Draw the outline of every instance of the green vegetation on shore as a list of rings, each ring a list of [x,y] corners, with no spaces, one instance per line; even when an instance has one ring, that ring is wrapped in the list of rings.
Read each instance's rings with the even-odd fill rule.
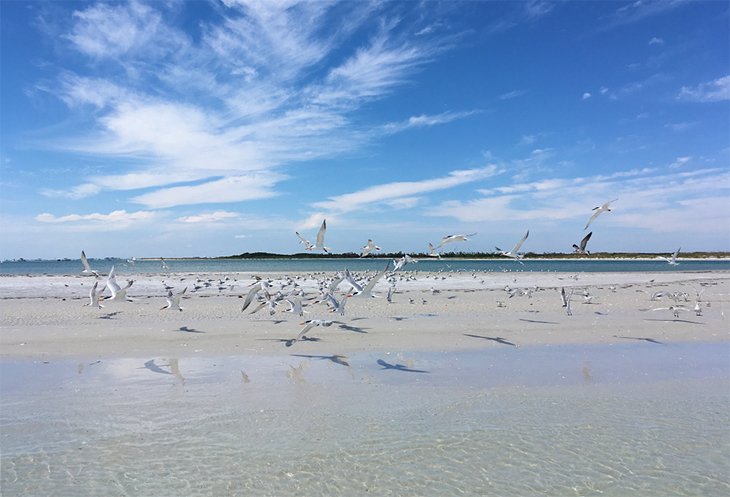
[[[629,259],[633,258],[640,259],[653,259],[659,256],[667,256],[667,253],[640,253],[618,252],[598,252],[585,255],[570,253],[542,253],[526,252],[523,259]],[[309,252],[290,254],[282,254],[263,252],[245,252],[235,255],[215,257],[214,259],[313,259],[336,258],[360,258],[359,254],[352,252],[326,254]],[[499,255],[495,253],[467,252],[449,252],[441,254],[441,259],[505,259]],[[730,252],[681,252],[680,258],[689,259],[730,258]],[[393,252],[389,253],[371,254],[368,258],[394,259],[404,257],[404,252]],[[427,253],[409,253],[412,258],[430,258]]]

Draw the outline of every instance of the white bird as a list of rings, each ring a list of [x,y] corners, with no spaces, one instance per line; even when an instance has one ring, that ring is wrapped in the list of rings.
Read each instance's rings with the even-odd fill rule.
[[[391,285],[388,290],[388,292],[386,298],[386,299],[388,303],[392,303],[392,296],[394,292],[395,287]]]
[[[80,258],[82,264],[84,268],[82,271],[82,274],[93,274],[93,275],[98,277],[99,276],[97,271],[91,269],[90,265],[84,251],[82,250]]]
[[[417,263],[418,261],[407,254],[405,254],[404,257],[398,259],[394,259],[393,261],[394,263],[394,267],[393,272],[398,271],[398,270],[403,268],[407,263]]]
[[[388,263],[383,271],[378,273],[370,279],[366,285],[360,291],[352,296],[359,297],[376,297],[372,294],[372,290],[379,280],[385,275],[388,270],[390,264]]]
[[[119,301],[131,301],[131,299],[127,298],[126,294],[128,290],[133,284],[133,280],[127,280],[127,285],[123,288],[117,283],[116,278],[114,273],[115,269],[113,265],[107,279],[106,286],[111,291],[112,295],[108,300]]]
[[[428,242],[428,247],[429,251],[427,255],[430,257],[435,257],[439,259],[440,260],[442,255],[435,250],[437,249],[433,247],[432,243]]]
[[[579,245],[573,244],[574,252],[578,254],[589,255],[590,253],[586,248],[588,242],[592,236],[592,232],[590,232],[581,240]]]
[[[362,252],[360,256],[360,257],[364,257],[368,255],[373,251],[379,251],[382,249],[381,248],[373,243],[372,239],[368,239],[367,244],[363,247],[362,248]]]
[[[295,233],[300,240],[300,243],[304,245],[305,250],[310,251],[314,249],[314,245],[308,240],[303,237],[300,233],[295,231]]]
[[[101,308],[105,307],[100,303],[100,297],[103,292],[105,287],[102,287],[98,293],[96,290],[98,285],[98,281],[95,282],[89,293],[90,301],[89,303],[84,305],[94,307]]]
[[[257,294],[261,290],[268,290],[268,283],[262,280],[254,284],[249,291],[242,307],[241,312],[245,311],[250,305]]]
[[[672,311],[675,318],[679,318],[680,316],[680,312],[690,311],[687,307],[679,305],[671,305],[668,307],[655,308],[651,310],[654,311],[670,310]]]
[[[296,297],[286,298],[285,300],[291,307],[284,312],[290,312],[298,315],[303,318],[304,312],[308,313],[310,311],[305,311],[302,304],[301,299]]]
[[[185,287],[182,291],[176,294],[173,294],[172,290],[168,290],[168,293],[166,299],[168,304],[160,309],[162,310],[168,309],[171,310],[183,311],[183,309],[180,305],[180,300],[182,296],[186,293],[187,287]]]
[[[504,251],[498,247],[495,246],[495,249],[499,252],[501,256],[512,258],[516,260],[522,264],[520,260],[523,256],[523,254],[520,254],[519,251],[522,245],[529,236],[529,229],[521,240],[509,251]]]
[[[607,202],[600,206],[593,208],[594,214],[590,218],[584,228],[584,230],[588,228],[593,221],[603,212],[609,212],[612,210],[610,206],[612,203],[618,200],[618,198]]]
[[[656,257],[658,259],[666,261],[668,264],[673,265],[677,265],[679,264],[676,260],[679,253],[681,249],[681,247],[668,257],[660,256]]]
[[[300,324],[306,325],[300,332],[297,336],[294,341],[298,341],[302,339],[312,328],[317,326],[328,327],[332,325],[334,321],[317,319],[311,319],[313,320],[308,320]]]
[[[439,248],[449,243],[461,241],[468,241],[470,237],[474,236],[478,233],[473,233],[469,234],[448,235],[444,236],[439,244],[436,248]]]
[[[562,305],[565,309],[568,316],[572,316],[571,303],[571,299],[573,294],[573,290],[571,289],[570,293],[566,294],[564,286],[561,289],[561,295]]]
[[[326,219],[324,219],[320,228],[317,235],[316,240],[314,247],[316,249],[322,250],[326,253],[329,253],[330,249],[324,245],[324,238],[326,230]]]
[[[348,285],[349,284],[354,291],[355,293],[359,293],[363,291],[363,286],[356,281],[350,272],[347,268],[345,272],[344,279]]]
[[[345,316],[345,309],[346,303],[348,298],[352,296],[352,294],[345,295],[338,301],[332,294],[328,293],[325,298],[328,304],[332,306],[331,312],[338,312],[341,316]]]

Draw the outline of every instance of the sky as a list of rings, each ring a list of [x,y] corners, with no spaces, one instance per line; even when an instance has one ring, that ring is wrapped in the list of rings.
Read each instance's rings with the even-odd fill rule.
[[[506,2],[225,0],[155,2],[0,2],[1,43],[0,176],[0,258],[77,258],[82,248],[89,257],[157,257],[214,256],[260,251],[291,253],[303,251],[294,231],[313,241],[323,219],[327,220],[326,245],[336,252],[357,252],[370,238],[386,252],[424,252],[446,235],[476,233],[469,241],[445,246],[446,251],[490,252],[497,246],[509,248],[530,230],[523,252],[568,252],[587,232],[584,228],[593,208],[615,198],[613,209],[594,220],[589,250],[670,253],[676,250],[730,251],[730,4],[725,1],[546,1]]]

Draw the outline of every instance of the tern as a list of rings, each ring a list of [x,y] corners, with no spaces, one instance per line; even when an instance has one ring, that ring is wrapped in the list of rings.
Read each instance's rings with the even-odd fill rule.
[[[103,287],[97,292],[96,290],[98,286],[98,281],[95,282],[89,293],[90,300],[89,304],[84,304],[91,307],[103,308],[104,307],[100,302],[100,297],[103,292],[105,287]]]
[[[668,257],[660,256],[656,257],[658,259],[666,261],[668,264],[673,265],[677,265],[679,264],[676,260],[679,253],[681,249],[681,247]]]
[[[398,271],[398,270],[403,268],[407,263],[417,263],[418,261],[407,254],[404,254],[404,257],[398,259],[394,259],[393,261],[394,263],[394,267],[393,272]]]
[[[326,219],[324,219],[320,228],[317,234],[316,241],[314,247],[316,249],[322,250],[326,253],[329,253],[330,249],[324,245],[324,238],[326,230]]]
[[[132,301],[126,296],[127,290],[133,285],[133,280],[127,280],[127,285],[123,288],[117,283],[116,278],[114,273],[115,269],[113,265],[112,268],[107,278],[106,286],[111,290],[112,296],[107,300],[122,301]]]
[[[332,294],[328,293],[325,298],[328,304],[332,306],[331,312],[339,312],[340,315],[343,316],[345,315],[345,308],[348,297],[352,297],[352,294],[348,294],[344,296],[338,301]]]
[[[168,290],[168,293],[166,299],[168,304],[160,309],[162,310],[168,309],[171,310],[176,310],[182,312],[183,308],[180,305],[180,300],[182,296],[186,293],[187,287],[185,287],[182,291],[177,294],[173,294],[172,290]]]
[[[448,235],[444,236],[439,244],[436,248],[439,248],[449,243],[461,241],[468,241],[470,237],[474,236],[478,233],[473,233],[469,234]]]
[[[428,242],[428,247],[429,251],[427,255],[430,257],[435,257],[439,259],[440,260],[442,255],[435,250],[437,249],[433,247],[432,243]]]
[[[381,248],[373,243],[372,239],[368,239],[367,244],[363,247],[362,248],[362,252],[360,256],[360,257],[364,257],[368,255],[373,251],[379,251],[382,249]]]
[[[372,290],[379,280],[385,275],[388,270],[390,263],[388,263],[383,271],[378,273],[370,279],[366,285],[360,291],[353,295],[357,297],[376,297],[372,294]]]
[[[588,221],[584,228],[584,230],[588,228],[593,221],[603,212],[609,212],[612,210],[610,206],[614,202],[618,200],[617,198],[603,204],[603,205],[594,208],[591,210],[595,211]]]
[[[300,324],[306,325],[304,327],[293,341],[298,341],[302,339],[312,328],[317,326],[328,327],[332,325],[335,322],[330,320],[315,319],[311,319],[313,320],[308,320]]]
[[[529,229],[521,240],[509,251],[504,251],[498,247],[495,246],[495,249],[499,252],[501,256],[512,258],[516,260],[522,264],[520,260],[524,254],[520,254],[519,251],[522,245],[529,236]]]
[[[570,293],[566,295],[565,289],[563,286],[561,289],[561,295],[562,305],[565,309],[568,316],[572,316],[571,305],[571,299],[573,294],[573,290],[571,289]]]
[[[266,291],[268,289],[268,285],[269,284],[262,280],[254,284],[249,291],[242,307],[241,312],[245,311],[248,308],[258,292],[262,289]]]
[[[300,243],[303,244],[306,251],[310,251],[314,249],[314,245],[308,240],[302,237],[300,233],[295,231],[295,233],[300,240]]]
[[[304,310],[302,304],[301,299],[295,297],[291,297],[284,300],[291,305],[289,309],[285,310],[285,312],[290,312],[298,315],[302,318],[305,312],[310,312]]]
[[[99,275],[97,271],[91,269],[90,265],[84,251],[82,249],[80,259],[82,264],[84,268],[82,271],[82,274],[86,274],[88,275],[93,274],[93,275],[98,277]]]
[[[590,232],[581,240],[579,245],[573,244],[572,246],[574,249],[574,253],[579,254],[585,255],[589,255],[590,253],[586,248],[588,242],[592,236],[592,232]]]

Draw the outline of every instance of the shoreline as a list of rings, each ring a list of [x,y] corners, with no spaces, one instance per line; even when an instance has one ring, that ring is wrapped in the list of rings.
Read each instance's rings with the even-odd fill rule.
[[[724,313],[730,312],[730,271],[699,273],[584,273],[571,278],[563,273],[502,273],[464,274],[419,273],[398,275],[391,304],[384,297],[391,283],[380,280],[373,291],[382,298],[349,298],[345,316],[330,313],[324,303],[308,302],[304,318],[284,311],[289,306],[279,305],[276,314],[241,312],[242,301],[253,281],[251,274],[230,273],[226,285],[218,285],[220,274],[188,276],[187,272],[137,277],[128,294],[135,302],[106,302],[103,310],[86,306],[92,277],[18,276],[6,279],[0,290],[0,360],[75,357],[93,358],[143,356],[225,356],[245,354],[288,356],[292,353],[319,354],[353,354],[375,350],[386,352],[479,350],[500,347],[512,348],[574,344],[614,345],[631,341],[645,341],[650,345],[680,342],[728,342],[730,335]],[[177,292],[187,286],[182,312],[160,310],[165,304],[165,282]],[[312,340],[300,341],[287,348],[286,343],[297,336],[305,319],[334,320],[333,326],[313,328],[308,335]],[[317,299],[318,277],[291,273],[306,298]],[[573,290],[571,317],[561,305],[559,288]],[[271,274],[272,293],[288,284],[286,279]],[[674,304],[683,308],[678,317],[668,308]],[[335,294],[339,299],[347,292],[344,284]],[[696,302],[701,304],[699,317],[691,310]],[[213,282],[195,290],[198,281]],[[664,296],[650,300],[659,291]]]

